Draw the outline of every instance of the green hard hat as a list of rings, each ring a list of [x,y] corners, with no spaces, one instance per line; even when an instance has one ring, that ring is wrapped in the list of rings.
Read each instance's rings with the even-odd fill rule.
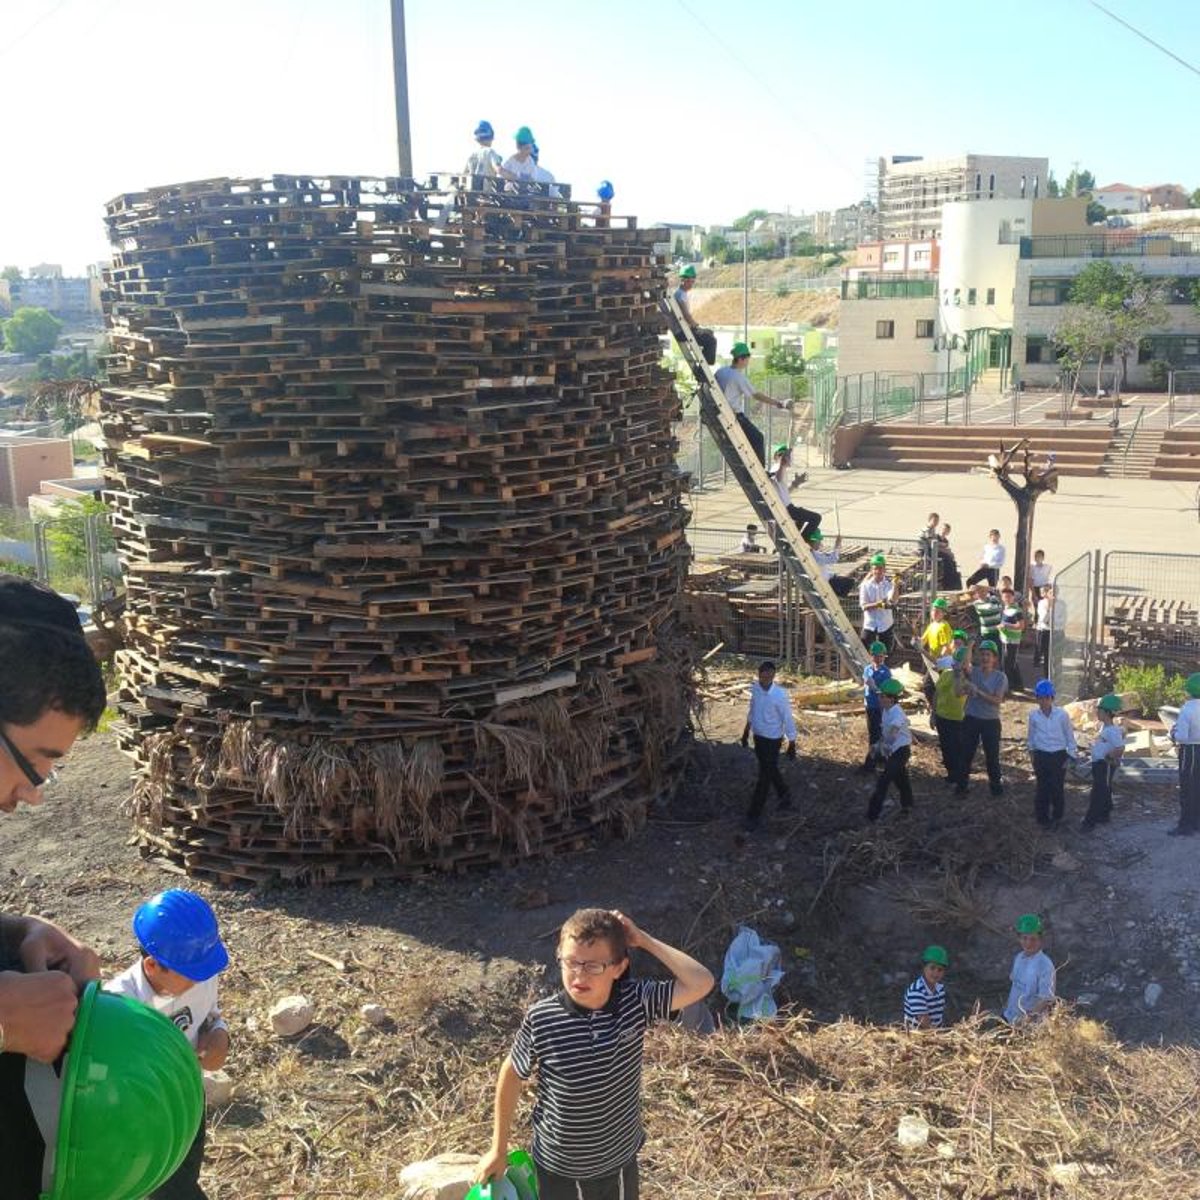
[[[528,125],[519,127],[514,136],[517,145],[533,144],[535,140],[533,135]]]
[[[749,357],[751,353],[750,347],[744,342],[740,341],[733,344],[730,354],[732,359],[737,359],[743,357]]]
[[[922,958],[923,963],[934,963],[948,968],[949,964],[948,952],[941,945],[931,945],[925,948]]]
[[[773,455],[777,457],[784,455],[790,452],[790,447],[785,443],[780,443],[774,447]]]
[[[503,1176],[495,1181],[472,1185],[463,1200],[538,1200],[536,1170],[531,1156],[524,1150],[516,1149],[509,1152],[507,1159],[508,1165]]]
[[[198,1060],[186,1037],[166,1017],[132,998],[105,992],[94,982],[87,985],[79,1005],[62,1076],[53,1184],[42,1200],[142,1200],[173,1175],[190,1149],[204,1116],[204,1092]]]
[[[1117,713],[1121,711],[1122,707],[1122,701],[1118,695],[1110,693],[1100,698],[1097,705],[1098,709],[1108,712]]]
[[[903,685],[900,680],[893,678],[886,680],[880,685],[879,690],[885,695],[893,697],[899,697],[904,691]]]
[[[685,279],[690,278],[695,278],[697,274],[695,266],[691,264],[688,264],[683,267],[680,272],[680,277]]]
[[[969,642],[969,636],[964,630],[956,629],[952,631],[954,640],[960,640],[964,642]]]
[[[967,652],[965,646],[956,650],[952,656],[955,662],[958,663],[965,661]]]
[[[990,639],[984,639],[979,644],[979,649],[982,651],[989,651],[994,654],[998,654],[998,648],[996,642]]]
[[[933,609],[944,610],[948,609],[948,601],[942,597],[938,597],[933,601],[931,606]]]
[[[877,553],[870,558],[869,562],[871,566],[886,566],[886,559],[884,555],[880,553]]]
[[[1036,914],[1028,913],[1019,917],[1015,924],[1016,932],[1020,934],[1041,934],[1043,931],[1043,925],[1040,917]]]
[[[881,654],[886,655],[888,652],[887,647],[884,643],[877,641],[873,641],[868,648],[869,652],[873,655],[877,655]]]
[[[1200,697],[1200,672],[1196,672],[1189,675],[1185,682],[1185,689],[1190,697]]]
[[[818,528],[806,532],[805,537],[811,543],[818,543],[822,541],[824,536],[821,530]]]

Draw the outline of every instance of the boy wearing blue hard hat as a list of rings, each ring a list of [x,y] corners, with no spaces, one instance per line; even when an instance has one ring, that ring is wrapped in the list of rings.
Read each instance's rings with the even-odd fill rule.
[[[204,1070],[213,1071],[224,1065],[229,1051],[229,1031],[219,1011],[217,977],[228,964],[228,955],[220,936],[216,916],[208,902],[194,892],[175,888],[156,895],[138,907],[133,919],[133,930],[142,953],[138,961],[105,985],[105,990],[129,996],[162,1013],[176,1025],[191,1043]],[[203,1120],[191,1149],[175,1174],[153,1193],[152,1200],[205,1200],[199,1177],[204,1155],[205,1129]]]
[[[1054,704],[1055,688],[1051,680],[1043,679],[1035,685],[1036,706],[1029,711],[1027,743],[1036,780],[1035,813],[1038,824],[1044,828],[1057,828],[1063,819],[1065,772],[1069,761],[1079,755],[1071,720],[1064,710]]]
[[[482,119],[473,132],[477,144],[475,150],[470,154],[463,173],[473,178],[478,177],[493,179],[499,176],[503,161],[499,153],[492,148],[494,129],[488,121]]]

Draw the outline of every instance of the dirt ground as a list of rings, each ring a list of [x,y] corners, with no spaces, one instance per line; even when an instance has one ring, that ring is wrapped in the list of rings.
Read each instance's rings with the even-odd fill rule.
[[[684,783],[633,841],[610,841],[569,857],[480,874],[360,888],[224,890],[193,883],[217,908],[233,960],[221,987],[231,1030],[235,1104],[213,1114],[206,1180],[212,1197],[396,1196],[395,1173],[407,1162],[446,1150],[483,1151],[487,1142],[490,1079],[527,1001],[552,986],[555,933],[564,916],[583,904],[621,907],[652,933],[689,949],[719,974],[724,950],[739,923],[780,945],[787,973],[776,995],[784,1007],[826,1022],[843,1016],[893,1024],[923,945],[936,940],[950,949],[949,1016],[1002,1006],[1014,945],[1008,929],[1021,912],[1039,910],[1048,921],[1047,950],[1058,966],[1059,993],[1104,1023],[1126,1044],[1195,1043],[1200,982],[1200,844],[1164,836],[1175,812],[1175,791],[1117,784],[1113,825],[1088,835],[1076,828],[1087,798],[1082,782],[1068,785],[1068,820],[1056,835],[1037,831],[1023,746],[1024,703],[1006,705],[1006,796],[992,801],[978,775],[967,800],[950,798],[931,741],[919,739],[914,760],[916,811],[906,819],[890,808],[875,828],[863,822],[869,781],[854,771],[866,741],[861,713],[801,714],[801,760],[785,767],[799,805],[747,837],[739,826],[753,776],[753,755],[738,746],[748,668],[738,663],[711,672],[711,700]],[[140,856],[119,809],[128,792],[129,766],[106,733],[80,743],[43,807],[0,820],[0,902],[6,911],[45,914],[95,945],[110,971],[126,965],[135,954],[129,920],[141,898],[182,881],[175,872]],[[265,1013],[274,1000],[296,991],[308,995],[318,1007],[315,1026],[289,1043],[273,1038]],[[385,1005],[391,1020],[379,1030],[365,1024],[358,1011],[366,1001]],[[1147,1003],[1149,983],[1161,985],[1161,999]]]

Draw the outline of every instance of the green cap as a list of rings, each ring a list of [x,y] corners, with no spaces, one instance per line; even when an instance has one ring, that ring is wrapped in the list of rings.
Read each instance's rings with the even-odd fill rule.
[[[784,455],[790,452],[790,447],[785,443],[781,443],[776,445],[773,451],[773,456],[778,457]]]
[[[888,654],[887,647],[884,643],[877,641],[873,641],[868,648],[869,652],[873,655],[884,655]]]
[[[933,609],[944,610],[948,609],[948,602],[945,598],[939,597],[933,601],[931,606]]]
[[[880,553],[872,556],[869,561],[871,566],[886,566],[886,559],[884,555]]]
[[[1041,934],[1043,931],[1043,925],[1040,916],[1030,913],[1020,916],[1015,924],[1016,932],[1020,934]]]
[[[1117,713],[1121,711],[1122,705],[1120,697],[1115,694],[1110,693],[1100,698],[1097,705],[1098,709],[1106,712]]]
[[[881,684],[879,690],[885,695],[892,697],[898,697],[903,693],[904,689],[903,685],[899,679],[891,678]]]
[[[818,543],[822,541],[824,536],[821,530],[819,528],[807,532],[805,536],[810,543]]]
[[[533,134],[528,126],[521,126],[516,132],[514,136],[517,145],[533,144],[535,140]]]
[[[952,631],[954,640],[960,640],[964,642],[969,642],[969,636],[964,630],[956,629]]]
[[[1185,689],[1190,697],[1196,698],[1200,696],[1200,672],[1190,674],[1185,683]]]
[[[982,651],[989,651],[994,654],[998,654],[998,648],[996,642],[990,639],[984,639],[979,644],[979,649]]]
[[[87,984],[79,1005],[62,1076],[54,1180],[44,1200],[137,1200],[150,1194],[175,1173],[191,1147],[204,1115],[204,1093],[198,1060],[186,1037],[164,1015],[128,997],[103,992],[95,982]]]
[[[945,967],[949,967],[949,961],[948,954],[944,947],[937,945],[931,945],[925,948],[922,958],[923,963],[934,963]]]
[[[680,272],[680,278],[695,278],[697,274],[695,266],[691,264],[688,264],[683,267]]]
[[[739,341],[733,344],[731,351],[731,358],[736,359],[744,357],[748,357],[752,354],[749,346],[744,342]]]

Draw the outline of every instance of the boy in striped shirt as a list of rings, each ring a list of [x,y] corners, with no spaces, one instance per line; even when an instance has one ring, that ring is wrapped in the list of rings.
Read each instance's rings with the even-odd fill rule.
[[[947,951],[939,945],[930,945],[924,950],[921,974],[909,986],[904,994],[903,1007],[904,1024],[907,1029],[941,1028],[944,1022],[945,1002],[944,974],[949,965]]]
[[[498,1077],[492,1143],[477,1167],[477,1180],[484,1181],[504,1174],[513,1118],[522,1086],[537,1072],[538,1092],[534,1110],[532,1155],[537,1171],[539,1200],[637,1200],[639,1189],[637,1155],[645,1139],[641,1116],[641,1078],[645,1028],[708,995],[715,980],[701,963],[643,932],[624,914],[594,908],[577,911],[562,927],[557,956],[562,976],[563,990],[534,1004],[526,1013]],[[673,976],[672,980],[628,979],[629,948],[641,948],[659,960]]]

